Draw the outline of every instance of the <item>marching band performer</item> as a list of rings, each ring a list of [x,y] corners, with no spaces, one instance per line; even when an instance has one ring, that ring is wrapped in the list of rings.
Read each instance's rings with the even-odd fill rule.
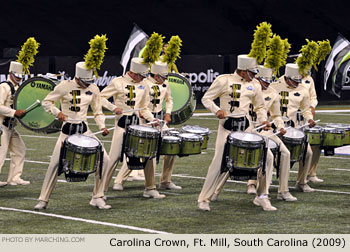
[[[285,71],[285,75],[281,76],[278,81],[271,84],[270,86],[278,92],[280,97],[280,100],[282,116],[286,116],[289,120],[291,120],[287,122],[293,126],[297,126],[297,112],[300,107],[300,109],[302,114],[309,124],[310,127],[314,127],[315,123],[313,120],[313,116],[311,112],[310,105],[310,100],[308,90],[300,85],[302,78],[297,64],[290,64],[286,64]],[[306,180],[308,172],[310,168],[312,156],[312,151],[310,146],[308,143],[307,150],[305,160],[301,160],[299,163],[298,178],[297,176],[296,187],[297,191],[306,192],[313,192],[314,190],[308,185]]]
[[[109,168],[103,176],[106,176],[106,180],[104,186],[104,190],[107,191],[114,172],[121,157],[123,140],[123,136],[128,126],[134,124],[139,124],[139,118],[134,112],[123,112],[123,110],[140,110],[139,112],[142,117],[151,122],[153,121],[158,122],[148,108],[150,102],[149,91],[150,93],[149,86],[143,81],[146,77],[149,71],[149,64],[142,64],[142,58],[133,58],[131,61],[130,70],[123,76],[113,79],[107,87],[101,92],[102,104],[104,107],[116,114],[115,119],[115,129],[113,135],[110,151],[110,159]],[[166,196],[158,193],[155,186],[154,171],[153,167],[147,166],[145,168],[145,189],[143,195],[144,197],[163,198]],[[122,168],[119,172],[116,181],[122,181],[128,171],[127,166],[122,166]],[[122,182],[113,185],[113,190],[121,190],[120,186]],[[114,100],[114,104],[113,104],[107,100],[113,96]]]
[[[149,77],[145,78],[144,82],[149,86],[151,100],[148,107],[152,112],[155,118],[163,120],[168,124],[171,120],[170,115],[172,110],[173,104],[173,99],[171,95],[171,91],[169,86],[167,82],[168,66],[167,64],[159,61],[157,61],[152,65]],[[159,189],[168,189],[179,190],[183,188],[174,184],[171,180],[171,176],[175,160],[176,155],[165,155],[164,160],[160,182]],[[131,171],[124,167],[120,168],[126,172],[123,175],[120,171],[114,182],[113,190],[123,190],[123,185],[126,180],[128,175]],[[145,166],[153,166],[146,169],[155,169],[156,165],[156,160],[152,158]],[[165,114],[162,109],[163,99],[166,105],[166,109]],[[142,124],[146,124],[145,120],[141,120]],[[126,162],[124,161],[122,166],[126,166]],[[168,127],[164,125],[163,129]]]
[[[29,69],[33,64],[34,60],[34,56],[38,53],[38,49],[40,45],[32,36],[22,45],[20,53],[19,52],[17,61],[11,61],[10,63],[8,80],[0,84],[0,122],[3,126],[3,134],[1,135],[0,158],[0,174],[6,157],[7,152],[9,149],[11,159],[7,182],[0,182],[0,187],[8,185],[26,185],[30,184],[30,181],[24,181],[21,177],[23,171],[26,148],[21,136],[15,128],[17,122],[16,118],[21,118],[25,116],[26,112],[25,110],[13,110],[13,101],[16,90],[17,91],[25,73],[29,73]]]
[[[259,72],[256,76],[260,83],[261,84],[265,105],[270,114],[269,118],[274,121],[274,124],[283,136],[286,132],[284,122],[281,116],[280,103],[280,99],[279,95],[273,88],[269,86],[272,81],[273,69],[262,66],[259,66]],[[277,135],[273,135],[273,130],[261,132],[261,135],[267,136],[271,139],[275,141],[279,146],[279,151],[281,152],[279,168],[280,169],[279,176],[279,185],[277,199],[286,201],[291,202],[298,199],[290,194],[288,187],[288,183],[290,171],[290,152],[281,140]]]
[[[22,64],[15,61],[10,61],[9,76],[7,81],[0,84],[0,122],[3,127],[3,134],[1,135],[0,158],[0,173],[5,160],[7,152],[9,149],[11,159],[7,182],[0,181],[0,187],[6,186],[7,184],[12,185],[26,185],[30,184],[30,181],[26,181],[21,178],[23,168],[26,149],[25,145],[18,131],[14,128],[16,124],[16,118],[21,118],[26,114],[25,110],[13,110],[13,98],[16,90],[18,89],[24,73]]]
[[[315,116],[315,109],[318,103],[317,94],[315,88],[315,84],[313,79],[311,75],[311,71],[312,67],[310,62],[308,67],[308,71],[302,75],[302,81],[301,85],[307,89],[309,93],[310,103],[310,108],[314,118]],[[311,145],[312,152],[313,152],[311,164],[307,177],[307,180],[315,183],[319,183],[323,182],[323,179],[318,178],[316,174],[317,167],[321,153],[321,149],[319,145]],[[328,40],[323,41],[317,41],[318,47],[317,53],[314,58],[313,63],[314,68],[317,70],[317,65],[319,65],[321,61],[325,59],[327,55],[331,52],[332,49]],[[309,45],[313,42],[308,42]],[[297,62],[301,62],[298,59]],[[300,56],[303,57],[303,55]]]
[[[93,70],[87,68],[85,62],[78,62],[76,65],[75,79],[71,80],[62,81],[55,89],[46,96],[42,103],[45,111],[57,117],[58,120],[64,122],[61,132],[56,143],[42,187],[39,202],[34,208],[38,210],[46,209],[52,192],[57,181],[61,147],[65,139],[69,136],[78,132],[85,135],[91,135],[92,133],[88,127],[87,120],[88,107],[91,106],[95,120],[100,130],[103,130],[102,135],[106,136],[110,133],[105,126],[105,118],[102,110],[100,94],[99,90],[93,79]],[[100,179],[100,170],[95,171],[95,183],[90,204],[100,209],[109,209],[112,207],[104,202],[104,190],[103,175]],[[108,156],[104,150],[103,169],[104,173],[108,165]],[[59,99],[61,106],[61,110],[54,105]]]
[[[221,75],[217,77],[203,97],[202,102],[205,107],[212,112],[220,119],[218,129],[214,157],[208,169],[208,172],[203,187],[198,199],[198,209],[205,211],[210,211],[209,203],[213,197],[215,198],[214,192],[221,180],[227,180],[229,172],[221,173],[220,169],[222,161],[225,142],[227,137],[231,132],[232,128],[225,128],[225,120],[229,114],[234,113],[243,114],[244,116],[248,115],[250,104],[254,104],[259,121],[266,125],[267,127],[271,126],[267,119],[267,114],[261,92],[261,87],[258,81],[254,77],[257,72],[257,63],[256,59],[245,55],[238,55],[237,69],[234,74]],[[266,174],[263,176],[260,168],[258,174],[259,184],[257,190],[257,196],[253,202],[256,205],[260,206],[266,211],[272,211],[277,209],[271,205],[268,196],[268,177],[271,176],[272,170],[273,154],[268,150],[267,157]],[[214,100],[219,97],[220,99],[220,107],[215,104]],[[251,125],[251,121],[248,123]]]

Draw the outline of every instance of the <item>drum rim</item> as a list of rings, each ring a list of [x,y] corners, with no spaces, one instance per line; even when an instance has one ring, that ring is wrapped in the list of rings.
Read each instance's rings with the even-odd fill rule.
[[[142,125],[129,125],[128,128],[130,130],[135,130],[135,131],[137,130],[142,132],[155,133],[159,133],[159,130],[158,130],[154,128]],[[143,128],[152,129],[149,131],[143,131],[133,127],[136,126],[142,129]]]
[[[54,89],[56,86],[56,85],[52,80],[44,78],[45,77],[32,77],[23,82],[19,87],[16,92],[15,95],[13,102],[14,108],[16,111],[17,107],[17,103],[18,95],[20,92],[25,86],[26,85],[30,83],[30,81],[40,80],[44,80],[48,82],[53,85]],[[48,125],[48,126],[40,128],[35,128],[35,129],[27,125],[23,122],[21,118],[17,118],[17,119],[21,124],[23,126],[28,129],[32,131],[36,131],[38,132],[43,131],[47,129],[55,129],[51,127],[58,121],[54,120]],[[58,129],[56,130],[49,133],[55,133],[60,131],[60,129]]]
[[[93,137],[81,134],[72,134],[74,135],[70,135],[66,138],[67,142],[67,143],[78,146],[81,148],[98,148],[101,144],[98,140]],[[95,146],[88,146],[90,147],[77,145],[76,144],[69,141],[70,138],[75,137],[77,136],[81,136],[85,138],[90,139],[96,142],[98,144]]]
[[[231,141],[236,140],[244,142],[253,143],[260,143],[265,142],[264,138],[262,138],[264,137],[258,134],[247,132],[236,131],[234,132],[233,132],[229,134],[229,138]],[[262,139],[251,141],[235,138],[234,138],[231,136],[237,133],[241,133],[248,134],[260,137]]]
[[[184,131],[190,133],[198,134],[203,135],[209,135],[210,131],[210,129],[209,128],[205,128],[198,125],[184,125],[180,128]],[[196,127],[201,128],[201,129],[198,130],[200,131],[202,129],[203,129],[202,132],[191,132],[191,131],[184,129],[187,127],[192,127],[192,128]]]
[[[203,141],[204,140],[203,136],[202,136],[198,134],[190,133],[188,133],[184,132],[186,133],[181,133],[179,134],[179,138],[182,140],[183,139],[187,140],[188,142],[192,142]],[[184,134],[190,134],[194,136],[195,137],[185,137],[187,136],[181,137],[183,136],[180,136]]]

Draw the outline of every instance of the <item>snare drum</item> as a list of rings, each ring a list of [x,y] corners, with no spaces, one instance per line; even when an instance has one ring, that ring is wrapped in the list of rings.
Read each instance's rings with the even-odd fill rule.
[[[339,147],[343,145],[344,134],[344,130],[340,128],[325,127],[324,129],[323,127],[323,133],[322,135],[323,139],[322,143],[322,147]]]
[[[290,152],[290,161],[292,162],[296,162],[301,160],[303,155],[303,151],[305,135],[301,130],[294,128],[288,128],[286,134],[281,137],[282,140],[285,145]]]
[[[181,139],[180,155],[189,155],[200,154],[201,152],[201,146],[203,141],[203,137],[202,136],[190,133],[182,133],[178,135]]]
[[[87,136],[79,134],[75,134],[70,136],[65,139],[63,147],[63,153],[61,153],[62,160],[63,161],[59,163],[63,165],[62,168],[66,175],[67,182],[74,182],[85,181],[88,175],[92,173],[96,172],[98,164],[100,163],[102,150],[102,146],[98,140],[92,137]],[[82,175],[81,177],[74,175]]]
[[[239,169],[257,169],[263,166],[263,150],[265,142],[263,137],[259,135],[251,133],[243,132],[232,132],[228,137],[229,148],[228,155],[229,159],[233,160],[232,164],[234,168]]]
[[[201,135],[203,138],[203,143],[201,148],[204,149],[208,148],[207,147],[208,142],[209,138],[210,130],[208,128],[204,128],[197,125],[193,126],[189,125],[184,125],[186,126],[182,126],[181,130],[187,133],[191,133]]]
[[[130,125],[127,129],[127,133],[125,145],[124,150],[128,157],[145,158],[152,158],[156,156],[158,147],[158,142],[160,134],[159,130],[150,127],[139,125]]]
[[[318,126],[316,126],[312,128],[310,128],[307,126],[308,127],[304,127],[304,132],[308,138],[308,141],[310,145],[321,145],[322,141],[322,131],[323,131],[322,127]]]
[[[344,130],[343,146],[344,145],[350,145],[350,125],[348,124],[327,124],[326,127],[337,128]]]
[[[163,137],[162,138],[162,142],[160,151],[160,155],[176,155],[180,153],[180,148],[181,140],[179,137],[173,136],[165,136]]]

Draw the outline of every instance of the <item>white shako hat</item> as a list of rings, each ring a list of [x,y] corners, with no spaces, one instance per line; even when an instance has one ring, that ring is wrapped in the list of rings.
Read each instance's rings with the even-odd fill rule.
[[[296,82],[300,83],[302,81],[302,77],[299,71],[299,68],[297,64],[291,63],[287,63],[285,69],[285,76],[291,79]]]
[[[76,68],[75,77],[76,77],[86,83],[90,84],[94,82],[93,75],[93,71],[92,69],[90,70],[86,68],[85,62],[79,62],[76,64]]]
[[[237,69],[242,70],[248,70],[257,73],[257,60],[255,58],[249,57],[247,57],[249,56],[245,54],[243,55],[238,55],[237,62]]]
[[[273,73],[273,69],[265,67],[261,65],[258,66],[258,71],[259,71],[255,77],[258,78],[262,79],[264,82],[271,83],[273,81],[272,77]]]
[[[130,67],[130,71],[134,73],[136,73],[142,75],[147,75],[149,71],[149,64],[143,64],[142,61],[144,59],[137,57],[133,58],[132,58]]]
[[[153,65],[152,63],[151,71],[149,71],[153,74],[164,76],[167,76],[168,74],[168,64],[164,62],[158,61],[156,61]]]
[[[11,61],[10,63],[9,72],[14,72],[12,73],[19,75],[21,75],[25,74],[23,72],[23,65],[20,63],[16,61]]]

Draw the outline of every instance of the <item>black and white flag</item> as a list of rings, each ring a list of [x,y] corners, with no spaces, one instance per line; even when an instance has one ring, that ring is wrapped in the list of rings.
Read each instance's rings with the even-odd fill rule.
[[[146,44],[147,41],[149,37],[144,31],[135,24],[128,40],[121,58],[120,64],[123,66],[123,75],[125,74],[126,70],[127,69],[131,58],[136,57],[138,57],[138,55],[141,50]]]
[[[339,34],[334,45],[330,54],[325,64],[324,73],[324,89],[329,91],[336,96],[340,97],[341,90],[344,90],[343,86],[345,85],[343,81],[347,71],[344,66],[349,65],[343,63],[348,63],[349,58],[350,46],[350,42],[346,38]]]

